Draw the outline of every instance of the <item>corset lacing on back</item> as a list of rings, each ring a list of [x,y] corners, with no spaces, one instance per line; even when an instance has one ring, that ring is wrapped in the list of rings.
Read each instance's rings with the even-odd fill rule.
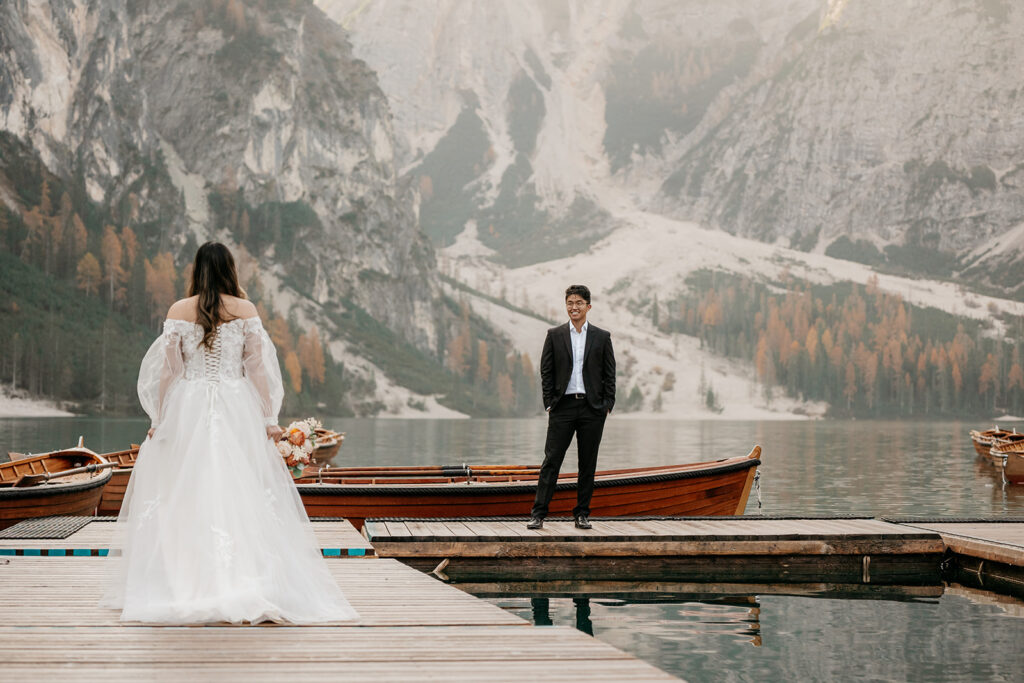
[[[243,367],[242,360],[246,326],[250,324],[240,319],[236,319],[216,326],[210,349],[201,343],[205,331],[197,323],[181,321],[168,321],[168,328],[181,336],[181,351],[184,359],[185,369],[184,377],[188,380],[204,380],[215,383],[227,379],[237,379],[243,377]],[[254,319],[253,325],[259,325],[258,319]]]
[[[205,377],[208,382],[216,384],[220,382],[222,347],[221,336],[219,330],[214,333],[210,347],[204,349],[203,358]]]

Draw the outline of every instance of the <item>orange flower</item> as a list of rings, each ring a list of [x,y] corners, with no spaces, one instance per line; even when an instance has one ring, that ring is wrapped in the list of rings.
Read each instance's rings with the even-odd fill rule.
[[[300,430],[294,429],[290,431],[288,436],[288,440],[295,445],[300,446],[304,443],[306,438],[304,434]]]

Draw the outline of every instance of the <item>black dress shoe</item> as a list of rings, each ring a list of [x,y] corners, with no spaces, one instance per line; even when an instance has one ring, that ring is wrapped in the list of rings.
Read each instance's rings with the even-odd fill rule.
[[[539,529],[543,528],[543,518],[534,516],[530,520],[527,525],[527,529]]]
[[[579,529],[591,529],[592,527],[588,515],[581,515],[575,518],[575,527]]]

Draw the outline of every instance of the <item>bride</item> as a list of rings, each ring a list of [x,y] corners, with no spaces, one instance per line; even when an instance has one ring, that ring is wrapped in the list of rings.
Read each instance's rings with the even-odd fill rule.
[[[276,353],[252,303],[244,298],[230,251],[223,244],[207,242],[196,253],[188,297],[170,307],[162,332],[142,361],[138,385],[140,401],[153,423],[140,450],[117,522],[111,553],[115,566],[100,605],[121,610],[120,620],[170,624],[270,621],[303,624],[343,621],[358,618],[329,573],[292,478],[273,443],[282,435],[276,421],[284,392]]]

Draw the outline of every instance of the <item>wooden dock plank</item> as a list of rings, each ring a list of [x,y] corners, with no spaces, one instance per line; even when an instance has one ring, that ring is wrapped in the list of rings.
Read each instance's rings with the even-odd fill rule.
[[[436,537],[438,526],[433,523],[411,520],[404,523],[413,537]],[[448,528],[444,527],[446,533]]]
[[[400,652],[403,658],[425,661],[486,661],[493,658],[492,652],[516,631],[514,648],[503,648],[528,659],[562,658],[567,659],[630,659],[626,653],[608,648],[597,639],[572,637],[572,650],[565,650],[565,639],[551,638],[546,629],[501,626],[447,627],[389,627],[349,629],[343,634],[330,627],[278,627],[234,628],[230,627],[176,628],[128,627],[116,630],[116,637],[111,637],[111,629],[104,627],[83,627],[69,630],[54,627],[14,628],[0,626],[0,659],[5,665],[34,663],[46,641],[60,640],[63,660],[68,663],[108,663],[119,666],[141,663],[240,663],[289,661],[299,663],[313,659],[323,662],[389,662]],[[199,638],[216,641],[216,648],[207,648],[194,652]]]
[[[944,535],[948,534],[1024,548],[1024,523],[1004,522],[984,523],[976,522],[974,523],[946,523],[914,524],[917,526],[939,532]]]
[[[428,522],[429,530],[425,532],[424,537],[437,539],[452,538],[456,535],[445,523],[437,521]]]
[[[585,661],[569,659],[522,660],[496,652],[492,661],[468,662],[460,660],[423,662],[402,660],[400,651],[395,651],[395,661],[366,663],[356,662],[340,665],[335,662],[306,661],[301,666],[291,662],[262,662],[248,665],[212,663],[202,665],[180,664],[158,664],[118,667],[102,664],[74,665],[73,680],[85,683],[136,683],[140,681],[197,681],[201,680],[242,681],[249,683],[279,683],[283,681],[311,681],[366,680],[403,683],[414,680],[514,682],[537,680],[583,680],[619,683],[623,681],[674,681],[678,679],[638,660],[607,660]],[[4,667],[4,675],[11,680],[68,680],[68,666],[58,660],[47,665],[35,664]]]
[[[471,541],[482,535],[479,532],[484,530],[485,523],[473,523],[478,526],[474,526],[458,521],[448,520],[443,523],[452,533],[456,538],[466,541]],[[484,536],[489,536],[489,534],[484,534]]]
[[[404,522],[394,521],[389,521],[384,524],[388,534],[393,537],[406,537],[411,536],[411,533]]]
[[[507,534],[520,537],[529,538],[536,538],[539,536],[535,530],[527,529],[525,522],[496,521],[495,523],[505,530]]]
[[[116,526],[113,522],[93,521],[65,539],[0,539],[0,555],[6,555],[5,551],[32,549],[37,550],[63,549],[68,550],[109,550]],[[325,550],[340,551],[337,556],[371,556],[375,554],[373,546],[348,521],[314,521],[312,528],[321,548]]]

